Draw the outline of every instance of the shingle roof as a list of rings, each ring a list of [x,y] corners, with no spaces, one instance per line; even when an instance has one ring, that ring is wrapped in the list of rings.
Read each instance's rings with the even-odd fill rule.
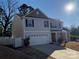
[[[34,10],[27,15],[26,16],[26,17],[30,17],[39,18],[47,18],[48,20],[48,18],[43,12],[38,9],[36,9]]]

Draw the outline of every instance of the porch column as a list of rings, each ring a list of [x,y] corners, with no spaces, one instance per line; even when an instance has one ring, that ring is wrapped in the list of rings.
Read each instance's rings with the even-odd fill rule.
[[[56,34],[56,43],[58,40],[58,36],[57,32],[55,32]]]
[[[68,36],[66,31],[65,34],[65,41],[68,41]]]

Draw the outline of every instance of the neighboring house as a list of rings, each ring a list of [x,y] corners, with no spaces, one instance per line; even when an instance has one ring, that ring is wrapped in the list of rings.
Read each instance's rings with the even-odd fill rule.
[[[63,22],[59,20],[53,19],[52,19],[48,17],[42,12],[38,9],[35,9],[35,10],[29,13],[28,15],[22,16],[18,14],[14,17],[14,19],[12,29],[13,38],[23,38],[30,37],[30,45],[35,45],[44,44],[56,42],[60,39],[67,40],[69,39],[69,33],[65,30],[63,30]]]

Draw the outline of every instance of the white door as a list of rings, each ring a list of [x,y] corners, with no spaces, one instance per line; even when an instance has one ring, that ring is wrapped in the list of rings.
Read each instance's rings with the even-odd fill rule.
[[[39,37],[30,37],[30,45],[37,45],[50,43],[50,40],[48,36],[41,36]]]

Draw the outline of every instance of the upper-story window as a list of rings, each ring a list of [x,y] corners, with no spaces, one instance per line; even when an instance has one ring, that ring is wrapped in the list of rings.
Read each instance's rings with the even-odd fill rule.
[[[34,20],[32,19],[26,19],[26,27],[34,27]]]
[[[49,21],[44,21],[44,27],[49,27]]]
[[[60,22],[59,24],[59,28],[63,27],[62,26]]]
[[[57,24],[53,23],[50,23],[50,28],[57,28],[58,27]]]
[[[50,28],[53,28],[53,24],[51,22],[50,24]]]

